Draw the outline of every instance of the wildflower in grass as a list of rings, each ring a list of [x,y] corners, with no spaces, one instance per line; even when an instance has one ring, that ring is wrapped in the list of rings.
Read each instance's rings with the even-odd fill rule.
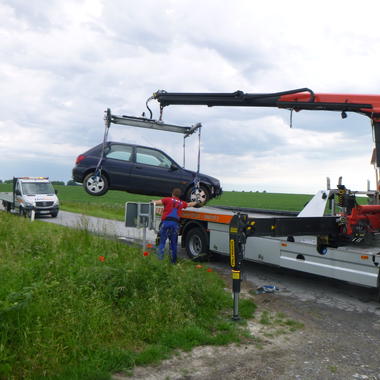
[[[203,267],[203,266],[198,264],[197,266],[196,264],[196,268],[199,269]]]
[[[151,243],[147,244],[147,248],[151,249],[152,247],[153,249],[153,244],[149,244]]]
[[[208,267],[207,272],[212,272],[212,270],[213,269],[209,268]]]
[[[98,257],[99,261],[104,262],[105,261],[105,257],[104,256],[100,256]]]
[[[144,256],[148,256],[149,254],[149,252],[145,251],[143,253]]]

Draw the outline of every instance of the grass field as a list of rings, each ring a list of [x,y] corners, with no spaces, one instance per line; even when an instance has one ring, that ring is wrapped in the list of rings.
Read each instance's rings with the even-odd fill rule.
[[[89,215],[113,219],[124,220],[124,212],[125,202],[130,201],[140,201],[144,202],[159,198],[156,197],[137,195],[119,191],[109,191],[105,196],[96,197],[88,195],[81,186],[54,186],[58,191],[58,196],[61,203],[61,209],[68,211],[83,213]],[[221,197],[213,200],[208,203],[209,206],[218,205],[281,210],[300,211],[313,195],[297,194],[265,193],[247,192],[231,192],[225,191]],[[10,185],[0,184],[0,191],[10,191]]]
[[[94,236],[86,231],[70,229],[38,221],[31,223],[26,219],[0,212],[0,379],[25,380],[31,379],[90,380],[109,379],[112,372],[131,370],[134,366],[155,362],[167,357],[176,349],[189,350],[194,346],[206,344],[218,345],[249,338],[242,325],[231,322],[231,295],[224,290],[225,284],[217,274],[204,266],[200,267],[189,261],[182,261],[175,266],[166,261],[158,261],[154,255],[143,256],[141,251],[115,241]],[[240,313],[243,318],[253,317],[255,306],[250,300],[240,300]]]

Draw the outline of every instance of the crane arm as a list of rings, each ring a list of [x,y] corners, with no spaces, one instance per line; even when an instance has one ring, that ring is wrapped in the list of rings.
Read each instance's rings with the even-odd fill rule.
[[[254,107],[273,107],[300,110],[323,110],[347,112],[355,112],[362,113],[370,117],[371,119],[380,121],[380,95],[331,94],[315,93],[311,90],[307,88],[301,88],[299,89],[274,93],[259,93],[255,94],[238,91],[231,93],[192,93],[170,92],[162,90],[157,91],[153,96],[160,104],[162,108],[169,105],[205,105],[210,107],[215,106],[231,106]]]
[[[241,91],[237,91],[232,93],[194,93],[158,91],[153,94],[153,98],[160,103],[161,109],[166,106],[173,105],[205,105],[211,107],[215,106],[256,107],[271,107],[282,108],[296,111],[305,110],[315,110],[336,111],[341,112],[344,119],[347,115],[346,112],[353,112],[365,115],[371,119],[373,127],[376,151],[376,165],[380,168],[380,95],[344,94],[315,93],[308,88],[302,88],[283,92],[269,93],[245,93]]]

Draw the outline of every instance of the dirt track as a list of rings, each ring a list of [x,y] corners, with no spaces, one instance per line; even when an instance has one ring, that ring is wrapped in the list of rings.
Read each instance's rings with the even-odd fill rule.
[[[273,294],[254,295],[255,301],[259,306],[256,318],[249,322],[249,326],[256,339],[245,344],[222,347],[198,347],[190,353],[182,353],[155,366],[137,367],[130,378],[121,374],[115,375],[114,379],[144,379],[148,380],[169,379],[197,380],[204,379],[216,380],[225,379],[261,379],[265,380],[292,379],[312,380],[331,379],[363,379],[380,380],[380,304],[376,307],[361,311],[349,309],[343,304],[335,304],[297,297],[286,291]],[[285,332],[283,328],[276,323],[270,325],[259,323],[260,315],[265,310],[274,316],[280,314],[304,324],[303,328]],[[259,285],[246,280],[244,287],[244,293],[248,296]],[[222,275],[226,275],[226,271],[222,269]],[[361,302],[373,302],[369,300]]]

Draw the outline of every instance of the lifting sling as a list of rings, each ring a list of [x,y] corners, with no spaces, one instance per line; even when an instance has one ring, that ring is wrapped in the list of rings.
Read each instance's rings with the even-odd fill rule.
[[[113,115],[109,107],[105,112],[104,120],[105,124],[105,128],[101,153],[94,173],[93,180],[96,181],[100,178],[102,169],[102,163],[104,159],[105,150],[111,123],[136,127],[180,133],[184,134],[184,138],[183,147],[184,151],[183,164],[185,167],[185,139],[190,136],[198,130],[198,154],[197,171],[193,181],[195,193],[197,198],[199,197],[200,188],[199,181],[200,159],[201,128],[202,126],[200,122],[192,126],[182,126],[164,123],[161,119],[162,117],[162,112],[160,116],[160,120],[149,119],[144,117],[137,117],[125,115],[119,116]]]

